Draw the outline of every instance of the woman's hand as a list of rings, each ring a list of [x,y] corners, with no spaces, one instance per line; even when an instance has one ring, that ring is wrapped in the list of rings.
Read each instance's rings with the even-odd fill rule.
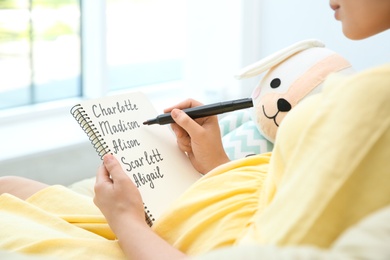
[[[103,164],[98,170],[95,187],[95,195],[94,202],[100,209],[106,218],[111,228],[118,238],[118,242],[127,258],[132,259],[158,259],[165,260],[188,259],[185,255],[170,245],[164,240],[152,231],[152,229],[146,224],[143,204],[141,196],[137,188],[122,169],[119,163],[113,155],[108,154],[103,157]]]
[[[117,236],[121,228],[122,221],[136,221],[146,226],[144,209],[142,199],[138,189],[122,169],[119,163],[113,155],[108,154],[103,157],[103,163],[98,170],[96,179],[94,203],[98,206],[106,218],[111,228]]]
[[[223,147],[217,115],[193,120],[180,109],[195,107],[203,104],[192,99],[189,99],[185,101],[164,110],[165,113],[170,112],[176,124],[171,124],[171,126],[176,135],[179,148],[183,151],[186,152],[195,169],[202,173],[206,173],[218,166],[229,161],[229,159]]]

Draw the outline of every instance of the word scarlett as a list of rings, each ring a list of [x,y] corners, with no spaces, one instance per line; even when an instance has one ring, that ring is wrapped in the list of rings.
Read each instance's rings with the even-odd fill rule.
[[[128,160],[124,157],[121,158],[121,162],[126,166],[125,170],[130,173],[133,169],[141,167],[147,165],[151,165],[163,161],[163,159],[157,148],[153,150],[149,153],[146,151],[144,151],[144,155],[143,156],[133,160]]]

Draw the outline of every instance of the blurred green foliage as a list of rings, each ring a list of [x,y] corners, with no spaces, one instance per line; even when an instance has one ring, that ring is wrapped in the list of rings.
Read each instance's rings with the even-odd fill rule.
[[[20,13],[20,11],[30,9],[30,0],[0,0],[0,42],[8,42],[12,41],[25,40],[30,37],[30,23],[26,17],[26,13]],[[35,40],[55,40],[58,36],[79,34],[78,28],[72,28],[75,27],[63,21],[53,20],[47,24],[46,29],[38,34],[33,21],[32,27]],[[78,8],[79,4],[79,0],[31,0],[31,6],[33,9],[37,8],[46,10],[55,12],[60,9],[74,6]],[[1,13],[2,11],[10,12],[14,12],[15,18],[22,15],[24,19],[17,19],[18,26],[15,26],[6,19],[2,20]]]
[[[68,5],[72,5],[80,3],[79,2],[79,0],[31,0],[31,2],[32,6],[37,7],[45,7],[56,8]],[[29,0],[0,0],[0,9],[14,9],[25,8],[29,8],[30,2]]]

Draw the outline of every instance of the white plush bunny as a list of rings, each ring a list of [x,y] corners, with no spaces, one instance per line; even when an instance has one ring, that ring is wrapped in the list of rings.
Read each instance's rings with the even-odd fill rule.
[[[253,119],[256,123],[257,127],[261,134],[270,141],[274,142],[277,130],[285,115],[299,103],[304,98],[321,91],[324,79],[331,73],[336,72],[351,73],[353,70],[351,64],[345,59],[335,52],[324,47],[323,43],[317,40],[305,40],[292,45],[273,54],[241,70],[237,76],[240,79],[253,77],[261,74],[267,71],[252,94],[254,106],[253,113]]]

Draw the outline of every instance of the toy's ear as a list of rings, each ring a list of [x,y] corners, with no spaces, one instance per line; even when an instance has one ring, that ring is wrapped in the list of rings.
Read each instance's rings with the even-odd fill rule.
[[[235,77],[238,79],[243,79],[253,77],[259,75],[269,69],[273,67],[282,62],[291,56],[299,52],[310,48],[317,47],[326,47],[321,41],[313,39],[308,40],[300,41],[275,53],[270,55],[263,59],[240,70]]]

